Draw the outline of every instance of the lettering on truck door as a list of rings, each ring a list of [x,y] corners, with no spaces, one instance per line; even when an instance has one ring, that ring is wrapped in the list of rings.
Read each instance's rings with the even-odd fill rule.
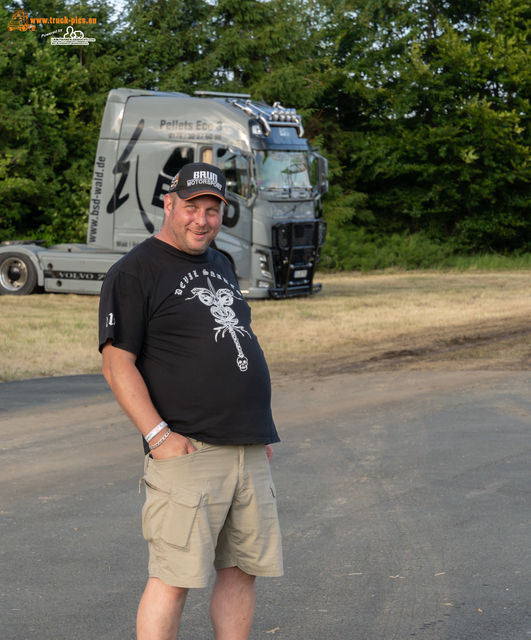
[[[135,148],[144,128],[144,119],[141,119],[127,144],[113,170],[113,174],[120,176],[116,185],[115,190],[107,206],[107,214],[115,214],[129,199],[130,193],[122,194],[128,180],[131,168],[130,156],[136,151],[136,156],[132,159],[135,163],[134,185],[127,184],[128,190],[134,188],[138,210],[143,224],[146,230],[151,234],[154,232],[154,225],[148,217],[141,201],[139,187],[140,153]]]
[[[156,207],[163,209],[164,205],[164,197],[168,192],[169,188],[174,177],[182,168],[185,165],[194,162],[194,147],[187,145],[175,147],[167,158],[157,178],[151,204]]]

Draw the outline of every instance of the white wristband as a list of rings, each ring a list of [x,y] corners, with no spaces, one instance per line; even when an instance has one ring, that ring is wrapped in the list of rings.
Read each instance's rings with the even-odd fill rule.
[[[146,442],[148,443],[161,431],[166,427],[168,426],[166,422],[162,421],[149,433],[145,437]]]

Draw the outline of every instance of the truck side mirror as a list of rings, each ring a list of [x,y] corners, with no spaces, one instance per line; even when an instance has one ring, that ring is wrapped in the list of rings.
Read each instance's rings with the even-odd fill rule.
[[[321,197],[329,191],[328,172],[328,162],[326,158],[317,153],[313,152],[310,156],[312,180],[315,192]]]
[[[328,175],[328,160],[320,155],[318,157],[319,188],[318,186],[320,196],[322,196],[328,192],[329,188]]]

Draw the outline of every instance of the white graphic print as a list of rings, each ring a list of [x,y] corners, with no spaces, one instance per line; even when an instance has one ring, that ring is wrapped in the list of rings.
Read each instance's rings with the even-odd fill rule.
[[[210,312],[214,316],[215,322],[222,326],[214,327],[215,335],[215,340],[217,341],[220,331],[223,338],[228,331],[231,336],[238,351],[237,362],[239,368],[242,372],[247,370],[248,366],[248,360],[244,354],[236,333],[244,334],[251,335],[241,326],[237,326],[239,322],[231,306],[235,298],[241,300],[234,292],[226,288],[215,290],[209,278],[207,278],[209,289],[196,287],[190,292],[194,295],[186,300],[190,300],[197,296],[201,302],[210,308]]]
[[[113,326],[116,324],[115,318],[113,313],[111,313],[106,316],[106,327]]]

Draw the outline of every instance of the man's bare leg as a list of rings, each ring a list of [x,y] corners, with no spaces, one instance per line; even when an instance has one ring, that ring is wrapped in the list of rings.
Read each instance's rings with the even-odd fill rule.
[[[176,640],[178,632],[181,616],[189,589],[169,586],[157,578],[149,578],[147,585],[140,602],[137,617],[137,640]]]
[[[236,567],[218,570],[212,594],[210,606],[210,615],[214,630],[216,640],[249,640],[254,614],[255,598],[255,590],[254,586],[255,576],[248,575]]]

